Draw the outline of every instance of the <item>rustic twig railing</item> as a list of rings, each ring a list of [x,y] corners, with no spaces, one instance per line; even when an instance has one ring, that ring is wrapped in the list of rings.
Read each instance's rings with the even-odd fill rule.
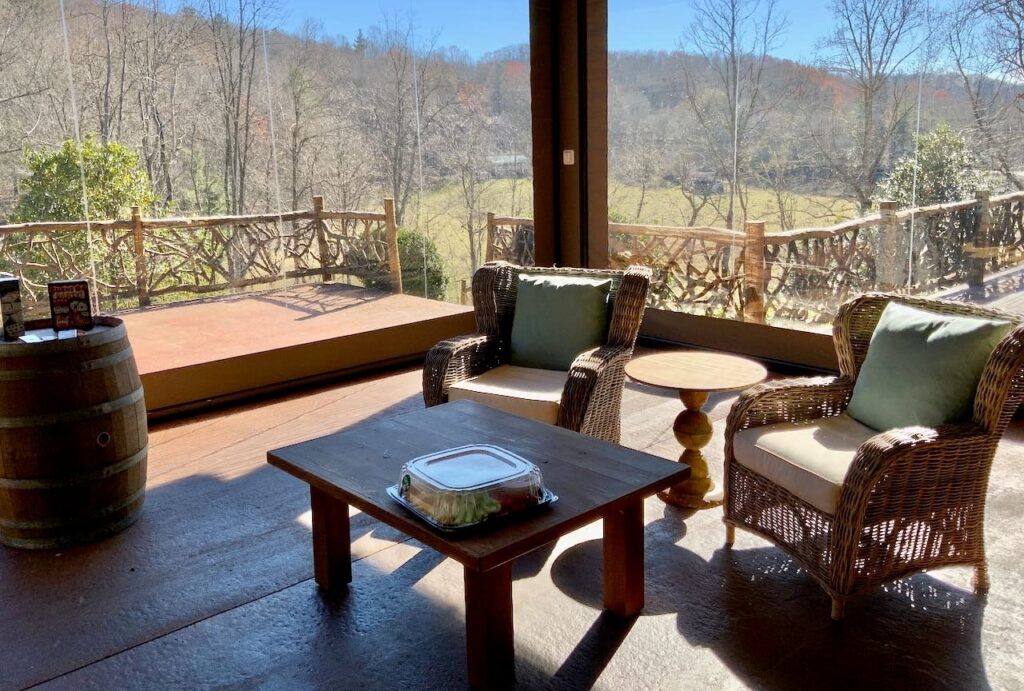
[[[742,274],[741,258],[745,240],[744,234],[737,231],[708,227],[681,228],[662,226],[609,223],[609,256],[613,268],[623,268],[632,264],[642,264],[650,267],[654,273],[650,296],[651,305],[672,309],[687,305],[709,316],[729,317],[741,310],[740,293]]]
[[[129,219],[90,222],[88,234],[85,222],[46,222],[0,225],[0,269],[22,278],[25,304],[29,315],[46,310],[45,286],[49,281],[91,276],[94,261],[101,305],[106,310],[116,310],[198,296],[227,293],[259,286],[273,286],[315,278],[328,282],[342,276],[364,285],[388,285],[396,293],[402,290],[394,201],[385,198],[383,212],[324,211],[322,197],[314,197],[311,210],[270,214],[185,218],[144,218],[135,206]]]
[[[489,211],[486,215],[487,223],[487,242],[485,254],[486,261],[501,260],[524,266],[531,266],[535,264],[534,220],[530,218],[510,217],[500,217]]]
[[[762,222],[747,222],[744,232],[712,227],[678,227],[609,223],[609,257],[613,269],[639,263],[650,266],[656,273],[649,300],[653,306],[758,322],[770,319],[830,323],[838,306],[856,294],[871,290],[893,290],[930,294],[965,283],[973,294],[984,290],[986,274],[1024,261],[1024,191],[992,197],[985,191],[978,191],[974,199],[898,211],[894,202],[879,202],[879,213],[827,226],[766,233]],[[488,259],[504,259],[518,263],[532,263],[533,219],[497,217],[488,213]]]

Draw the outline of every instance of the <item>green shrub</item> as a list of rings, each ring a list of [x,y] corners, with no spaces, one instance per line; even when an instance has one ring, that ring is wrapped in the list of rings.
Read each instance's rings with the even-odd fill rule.
[[[84,138],[80,151],[75,140],[66,140],[57,150],[39,149],[26,151],[25,162],[30,174],[18,182],[18,200],[12,219],[19,222],[38,221],[65,221],[86,220],[82,200],[82,173],[78,164],[83,163],[85,184],[88,194],[90,220],[102,220],[128,217],[130,205],[139,205],[144,215],[151,209],[154,199],[148,175],[141,166],[139,153],[115,141],[102,144],[91,136]]]
[[[402,271],[403,293],[424,297],[424,250],[426,257],[427,297],[441,300],[445,299],[448,282],[443,263],[435,243],[424,235],[410,230],[400,229],[398,235],[399,254]],[[365,282],[367,287],[391,291],[392,283],[389,274],[380,277],[368,278]]]
[[[972,199],[980,181],[978,174],[973,170],[974,158],[963,134],[953,131],[947,124],[939,123],[933,131],[916,137],[917,157],[907,156],[899,160],[888,177],[879,184],[875,196],[876,200],[894,200],[902,208],[909,208],[915,200],[917,206],[923,206]],[[916,201],[914,195],[916,180]]]

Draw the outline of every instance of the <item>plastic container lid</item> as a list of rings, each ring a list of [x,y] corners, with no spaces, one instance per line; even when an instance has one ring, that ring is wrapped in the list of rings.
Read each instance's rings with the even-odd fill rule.
[[[502,448],[489,445],[470,445],[455,448],[420,457],[407,463],[405,467],[406,472],[414,473],[427,480],[439,488],[460,491],[467,491],[510,480],[538,469],[530,462]]]
[[[402,500],[440,526],[447,528],[465,527],[541,503],[545,496],[542,475],[536,465],[509,451],[493,445],[478,444],[454,448],[419,457],[404,464],[401,472],[398,492]]]

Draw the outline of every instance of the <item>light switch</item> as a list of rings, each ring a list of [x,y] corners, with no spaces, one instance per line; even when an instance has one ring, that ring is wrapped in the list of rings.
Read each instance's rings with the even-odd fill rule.
[[[570,166],[574,165],[574,161],[575,157],[574,154],[574,150],[570,149],[566,149],[562,151],[563,155],[563,165]]]

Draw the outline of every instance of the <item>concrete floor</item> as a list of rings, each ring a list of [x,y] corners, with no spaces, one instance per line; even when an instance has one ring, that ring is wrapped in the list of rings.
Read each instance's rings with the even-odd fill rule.
[[[138,524],[106,542],[57,552],[33,553],[0,548],[0,688],[119,689],[240,687],[281,688],[439,689],[465,687],[462,568],[361,514],[353,517],[354,580],[347,596],[326,600],[313,584],[306,485],[265,464],[264,450],[345,427],[369,416],[394,414],[421,407],[419,370],[407,370],[159,426],[152,431],[147,509]],[[1024,689],[1024,608],[1023,531],[1017,526],[1024,511],[1024,426],[1016,422],[998,453],[989,494],[988,539],[993,590],[985,599],[971,594],[967,570],[953,569],[912,577],[853,602],[842,625],[830,623],[828,598],[784,553],[755,537],[741,533],[733,550],[724,549],[720,509],[685,515],[651,498],[646,503],[647,607],[636,620],[623,621],[601,613],[601,557],[599,524],[581,530],[517,563],[514,582],[516,663],[520,689],[894,688]],[[626,394],[623,443],[673,459],[679,451],[668,427],[680,406],[676,397],[629,384]],[[721,474],[722,421],[734,396],[720,395],[712,398],[716,437],[708,449],[713,473]]]

